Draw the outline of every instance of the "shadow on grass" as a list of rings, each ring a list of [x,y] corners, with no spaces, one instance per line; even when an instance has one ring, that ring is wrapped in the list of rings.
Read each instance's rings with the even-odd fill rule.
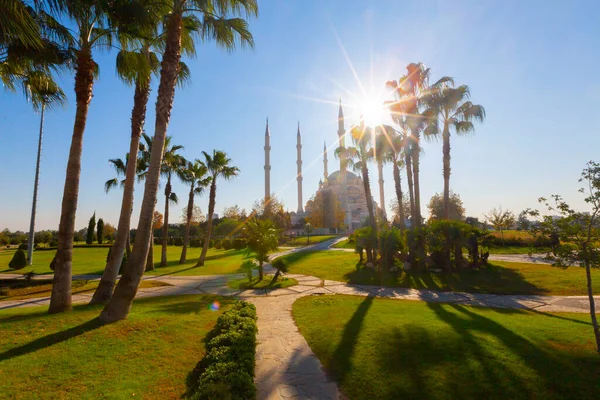
[[[164,314],[162,313],[182,314],[199,313],[202,311],[208,310],[215,300],[220,303],[220,309],[229,306],[235,299],[224,297],[220,297],[207,295],[203,295],[196,300],[184,301],[179,301],[175,303],[157,306],[152,312]]]
[[[59,332],[53,333],[37,339],[31,342],[9,350],[0,354],[0,362],[31,353],[54,345],[94,330],[102,326],[102,322],[97,318],[91,320],[77,326]]]
[[[160,266],[160,261],[155,262],[153,271],[148,271],[145,273],[151,272],[147,275],[157,277],[161,276],[172,275],[191,270],[195,270],[197,268],[203,268],[207,266],[196,266],[198,259],[191,261],[188,259],[185,263],[181,264],[176,260],[168,261],[167,266],[163,267]],[[228,250],[224,251],[220,254],[214,254],[206,257],[205,262],[217,260],[234,256],[243,255],[242,261],[253,257],[246,253],[245,249],[242,250]],[[162,274],[158,274],[162,268],[164,269],[176,266],[181,266],[183,269],[171,270]],[[240,268],[232,273],[240,273],[244,271]]]
[[[528,282],[520,272],[510,268],[490,264],[478,270],[469,270],[450,273],[417,272],[415,271],[383,272],[381,279],[375,270],[364,268],[358,269],[345,275],[346,279],[351,283],[357,284],[374,285],[443,291],[495,294],[512,294],[545,295],[549,290]]]

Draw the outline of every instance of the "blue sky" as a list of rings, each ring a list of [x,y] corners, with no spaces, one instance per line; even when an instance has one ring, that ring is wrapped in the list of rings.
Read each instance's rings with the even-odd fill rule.
[[[388,97],[384,82],[402,76],[407,63],[421,61],[433,69],[433,79],[446,75],[470,86],[473,101],[485,106],[488,118],[468,137],[453,137],[451,188],[462,196],[468,215],[479,216],[496,206],[516,211],[537,206],[537,197],[560,192],[576,206],[583,206],[576,181],[586,161],[599,158],[600,81],[597,77],[600,55],[599,2],[495,1],[259,1],[260,17],[249,22],[256,42],[255,49],[227,53],[211,44],[199,45],[197,58],[187,61],[192,71],[192,84],[177,91],[168,132],[176,143],[184,145],[186,158],[201,158],[201,151],[225,150],[242,171],[238,179],[218,185],[217,212],[233,204],[248,208],[264,194],[263,149],[265,118],[269,117],[271,132],[272,188],[290,210],[296,210],[295,149],[296,128],[299,120],[303,137],[304,202],[315,192],[323,170],[321,154],[324,140],[329,144],[329,172],[336,170],[333,152],[337,126],[337,100],[341,96],[349,124],[355,123],[365,98],[378,102]],[[95,54],[100,70],[86,128],[76,229],[83,228],[93,212],[116,226],[121,198],[120,189],[105,195],[102,184],[114,175],[107,159],[124,156],[128,148],[133,90],[117,80],[114,68],[115,51]],[[39,118],[20,94],[0,93],[0,188],[0,228],[28,230]],[[57,229],[74,114],[73,75],[65,74],[60,80],[70,100],[68,107],[46,115],[37,225],[36,229]],[[424,143],[421,170],[423,208],[433,193],[442,191],[441,142]],[[385,168],[386,206],[394,194],[390,167]],[[155,89],[148,108],[146,131],[153,134]],[[138,184],[132,226],[136,226],[143,186]],[[183,201],[187,189],[178,181],[173,187]],[[182,203],[171,212],[173,223],[180,220]],[[207,196],[196,200],[206,213]],[[156,208],[162,212],[165,201],[160,197]],[[377,186],[373,185],[374,197],[378,199]]]

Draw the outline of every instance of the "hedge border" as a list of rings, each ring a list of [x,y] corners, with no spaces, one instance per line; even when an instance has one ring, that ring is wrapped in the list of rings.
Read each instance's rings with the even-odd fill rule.
[[[254,384],[254,377],[256,336],[258,329],[256,323],[256,309],[254,305],[243,301],[236,301],[230,310],[226,311],[219,317],[215,326],[206,339],[206,353],[204,357],[197,365],[190,377],[192,381],[191,398],[198,400],[238,399],[243,400],[256,398],[256,388]]]

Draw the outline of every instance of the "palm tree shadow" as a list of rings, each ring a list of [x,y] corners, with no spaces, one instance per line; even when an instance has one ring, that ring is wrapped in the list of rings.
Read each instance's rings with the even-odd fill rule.
[[[340,341],[333,354],[331,359],[335,361],[335,365],[331,366],[332,371],[330,371],[335,377],[337,382],[342,383],[352,368],[351,358],[358,343],[358,338],[365,318],[373,302],[374,296],[367,296],[359,305],[350,319],[346,324]]]
[[[97,329],[103,325],[99,318],[95,318],[91,320],[79,325],[63,331],[53,333],[37,339],[31,342],[9,350],[1,354],[0,355],[0,362],[31,353],[54,345],[81,335],[93,330]]]

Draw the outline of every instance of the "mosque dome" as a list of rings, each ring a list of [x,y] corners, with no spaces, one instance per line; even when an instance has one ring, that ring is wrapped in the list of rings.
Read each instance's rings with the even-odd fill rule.
[[[329,182],[337,180],[340,174],[340,171],[338,170],[329,175],[328,180]],[[350,180],[353,179],[359,179],[359,177],[355,174],[349,171],[346,171],[346,179]]]

